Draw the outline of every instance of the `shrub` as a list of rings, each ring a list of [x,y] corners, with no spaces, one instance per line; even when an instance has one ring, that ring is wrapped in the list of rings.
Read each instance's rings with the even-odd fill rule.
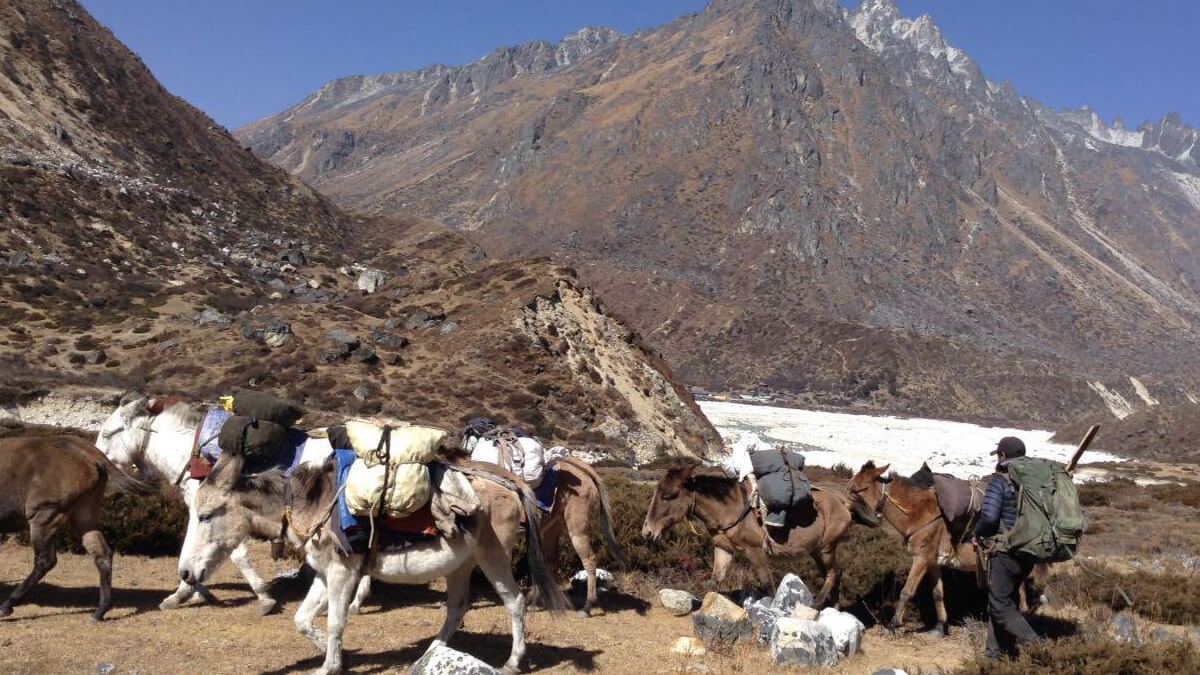
[[[1105,638],[1095,639],[1079,636],[1056,641],[1044,646],[1034,646],[1023,650],[1016,659],[997,662],[989,662],[980,658],[958,670],[959,675],[1022,675],[1033,672],[1055,673],[1059,675],[1090,675],[1094,673],[1119,673],[1123,675],[1156,675],[1160,673],[1175,673],[1200,672],[1200,650],[1190,643],[1181,641],[1154,643],[1139,647]]]
[[[1107,568],[1092,569],[1094,574],[1068,571],[1055,574],[1046,587],[1059,600],[1082,607],[1101,606],[1117,611],[1128,609],[1152,620],[1175,624],[1200,624],[1200,577],[1189,574],[1162,573],[1158,574],[1140,570],[1124,573]],[[1132,601],[1132,606],[1115,590],[1118,585]]]

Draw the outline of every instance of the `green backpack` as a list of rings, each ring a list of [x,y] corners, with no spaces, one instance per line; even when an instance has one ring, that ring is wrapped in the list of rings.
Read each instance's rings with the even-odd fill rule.
[[[1007,475],[1017,492],[1018,514],[1013,527],[998,538],[1002,549],[1010,552],[1023,554],[1039,562],[1062,562],[1074,557],[1084,528],[1083,514],[1076,487],[1062,464],[1046,459],[1020,457],[1009,461]]]

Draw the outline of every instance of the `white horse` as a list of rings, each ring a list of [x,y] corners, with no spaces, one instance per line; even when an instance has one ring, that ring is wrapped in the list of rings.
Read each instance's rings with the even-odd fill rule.
[[[145,479],[168,483],[180,490],[188,510],[189,530],[195,522],[194,497],[201,481],[190,478],[189,469],[197,427],[202,424],[206,409],[201,405],[189,402],[150,397],[138,390],[124,394],[118,407],[102,424],[96,445],[115,464],[125,470],[137,467]],[[243,540],[227,553],[257,597],[261,613],[266,614],[275,609],[276,601],[270,594],[270,588],[250,563],[247,541]],[[216,598],[202,585],[181,581],[177,590],[160,603],[161,610],[177,608],[198,594],[216,605]],[[320,463],[333,452],[327,439],[310,438],[304,447],[300,464]],[[369,577],[365,577],[351,611],[356,612],[369,591]]]
[[[513,475],[500,469],[472,463],[464,468],[481,503],[479,512],[459,522],[460,532],[452,537],[438,537],[395,552],[378,552],[365,560],[362,554],[345,555],[338,551],[327,529],[336,498],[334,462],[301,466],[290,479],[277,470],[247,476],[241,474],[244,458],[238,453],[224,453],[211,474],[200,486],[195,499],[197,518],[190,520],[179,569],[181,578],[202,583],[228,552],[246,538],[270,536],[284,530],[291,544],[303,547],[308,564],[317,572],[311,587],[295,616],[296,629],[326,655],[317,673],[336,673],[342,670],[342,643],[350,602],[361,577],[374,576],[393,583],[425,583],[444,576],[447,588],[446,618],[429,651],[445,644],[461,624],[468,606],[471,573],[478,565],[489,579],[510,615],[513,641],[510,654],[502,672],[517,673],[525,652],[524,626],[525,602],[511,570],[511,552],[522,529],[527,534],[530,575],[552,611],[560,612],[569,605],[545,564],[538,536],[536,500],[528,487]],[[328,609],[327,634],[314,627],[315,616]]]

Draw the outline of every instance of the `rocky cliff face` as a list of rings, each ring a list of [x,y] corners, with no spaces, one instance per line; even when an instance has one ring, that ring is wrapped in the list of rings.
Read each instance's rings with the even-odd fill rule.
[[[571,271],[539,258],[493,262],[468,239],[434,222],[409,217],[366,220],[346,215],[296,179],[254,157],[208,118],[163,90],[137,58],[73,2],[0,2],[0,397],[4,408],[56,410],[94,410],[93,395],[67,393],[67,387],[128,386],[205,398],[236,385],[265,387],[317,409],[342,413],[378,413],[452,427],[479,413],[531,425],[548,440],[630,459],[662,453],[710,456],[721,441],[665,369],[594,301],[570,303],[558,299],[592,297]],[[551,69],[603,46],[607,33],[590,30],[564,45],[520,48],[497,60],[496,71],[529,58]],[[570,360],[548,349],[540,334],[570,334]],[[568,314],[538,314],[543,303],[574,307]]]
[[[1173,116],[1133,131],[1101,125],[1088,114],[1051,111],[988,79],[968,55],[948,44],[930,18],[903,18],[890,0],[871,0],[852,12],[811,0],[716,1],[699,14],[637,36],[606,35],[573,59],[549,61],[547,45],[500,51],[470,66],[338,81],[299,106],[236,132],[253,149],[353,210],[378,215],[410,209],[467,231],[500,257],[539,253],[572,265],[692,384],[718,389],[761,388],[792,400],[860,404],[901,411],[1038,421],[1068,418],[1102,404],[1097,385],[1128,393],[1131,375],[1165,400],[1180,400],[1197,369],[1198,259],[1190,254],[1200,230],[1194,131]]]

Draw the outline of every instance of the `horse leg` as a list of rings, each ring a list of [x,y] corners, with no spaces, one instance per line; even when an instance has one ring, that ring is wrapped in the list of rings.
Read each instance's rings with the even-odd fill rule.
[[[494,550],[490,550],[486,542],[482,542],[476,550],[476,560],[480,568],[491,583],[503,602],[511,618],[512,632],[512,648],[508,659],[500,672],[511,675],[518,672],[526,650],[524,628],[526,604],[513,575],[511,557],[509,552],[498,546]]]
[[[8,598],[0,605],[0,617],[7,617],[12,613],[12,609],[34,585],[38,583],[57,564],[57,554],[52,537],[66,521],[66,515],[49,509],[42,509],[29,519],[31,543],[35,553],[33,570],[12,592]]]
[[[579,557],[586,573],[587,581],[587,593],[584,606],[579,612],[579,616],[585,618],[589,616],[592,607],[597,600],[596,577],[596,557],[588,535],[588,504],[572,501],[566,505],[565,514],[565,520],[572,545]]]
[[[275,599],[271,597],[269,585],[259,575],[250,561],[247,543],[243,542],[236,547],[230,554],[230,558],[242,576],[248,583],[258,599],[260,614],[265,616],[273,611],[277,604]]]
[[[937,616],[938,624],[929,632],[938,637],[945,637],[948,630],[948,617],[944,602],[944,588],[941,570],[937,564],[931,565],[928,573],[932,578],[934,582],[933,589],[933,599]]]
[[[347,622],[349,605],[352,601],[360,577],[359,568],[361,561],[357,555],[347,558],[340,558],[328,565],[325,571],[325,579],[327,586],[328,617],[327,622],[327,637],[324,664],[315,672],[323,675],[331,675],[342,671],[343,637]]]
[[[364,575],[360,580],[355,594],[354,599],[349,608],[350,614],[357,614],[361,613],[361,609],[364,602],[370,597],[371,589],[371,579],[373,578],[368,575]]]
[[[91,619],[94,622],[101,621],[112,604],[112,551],[99,528],[99,511],[104,495],[104,484],[100,482],[95,489],[80,500],[72,512],[70,518],[73,529],[80,536],[83,547],[92,558],[99,574],[99,599],[97,608]]]
[[[901,591],[893,617],[886,627],[888,631],[894,633],[902,626],[907,606],[922,581],[928,572],[929,562],[924,558],[918,556],[913,558],[907,579]]]
[[[816,607],[823,607],[832,603],[836,603],[840,581],[840,571],[837,566],[836,559],[836,550],[824,549],[811,555],[823,579],[823,584],[815,601]]]
[[[325,611],[328,605],[328,593],[326,584],[323,574],[315,575],[309,590],[295,615],[294,620],[297,631],[313,643],[320,652],[324,653],[327,647],[326,641],[327,637],[325,633],[314,626],[315,617]]]
[[[714,547],[713,562],[713,570],[712,579],[713,589],[719,591],[727,574],[733,559],[733,554],[730,552],[718,547]]]
[[[470,592],[470,577],[476,566],[472,561],[464,564],[446,577],[446,599],[445,603],[446,617],[442,626],[437,636],[427,649],[429,651],[446,644],[453,635],[462,625],[465,614],[468,609]]]
[[[565,523],[561,513],[552,513],[540,525],[540,538],[542,554],[548,569],[556,570],[559,562],[562,533]],[[532,584],[526,596],[526,603],[528,607],[540,606],[541,602],[540,591],[536,584]]]
[[[774,592],[775,588],[774,578],[771,572],[767,553],[764,549],[755,547],[743,549],[743,552],[749,560],[758,577],[761,592],[768,595]],[[729,557],[732,558],[731,552]]]

